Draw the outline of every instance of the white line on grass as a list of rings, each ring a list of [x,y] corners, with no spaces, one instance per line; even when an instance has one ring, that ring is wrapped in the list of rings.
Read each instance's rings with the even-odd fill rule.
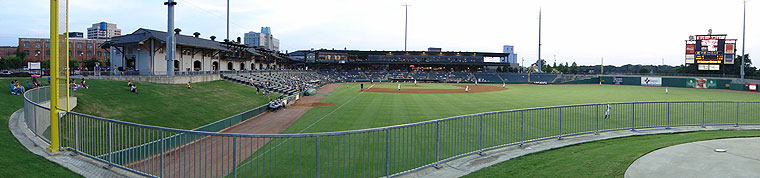
[[[346,104],[349,103],[360,95],[364,93],[363,91],[357,95],[352,98],[348,101],[332,111],[318,120],[300,131],[299,132],[299,133],[303,133],[303,131],[304,131],[322,120],[342,107]],[[262,156],[267,154],[269,152],[292,139],[293,138],[287,138],[287,139],[272,147],[266,151],[264,153],[260,154],[249,161],[240,165],[239,166],[239,167],[243,167],[249,163],[252,162]],[[369,89],[376,85],[374,84],[369,87],[367,88]]]
[[[364,93],[363,91],[357,95],[352,98],[348,101],[344,103],[337,108],[330,112],[324,116],[300,131],[297,133],[304,133],[302,132],[308,129],[314,125],[318,123],[325,118],[341,108],[345,105],[349,103],[359,96],[360,95]],[[372,86],[368,87],[368,89],[373,87],[375,85],[373,84]]]

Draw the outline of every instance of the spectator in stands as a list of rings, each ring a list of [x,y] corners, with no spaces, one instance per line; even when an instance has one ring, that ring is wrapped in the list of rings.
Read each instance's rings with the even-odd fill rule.
[[[75,80],[73,80],[69,81],[69,83],[70,89],[75,91],[79,89],[79,86],[77,85]]]
[[[130,92],[132,92],[136,94],[138,94],[137,88],[135,84],[131,84],[130,87]]]
[[[81,87],[87,89],[89,88],[87,84],[86,85],[86,80],[83,78],[80,84]]]
[[[15,80],[11,82],[11,87],[10,85],[11,90],[11,94],[20,95],[24,93],[25,92],[25,88],[19,84],[20,83],[16,80]]]
[[[271,112],[276,112],[277,106],[276,108],[276,104],[271,98],[270,101],[268,105],[269,108]]]

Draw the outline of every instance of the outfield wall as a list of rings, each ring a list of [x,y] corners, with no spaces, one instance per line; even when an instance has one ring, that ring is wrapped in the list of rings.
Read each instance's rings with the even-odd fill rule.
[[[677,87],[690,88],[723,89],[727,89],[743,91],[747,91],[747,85],[745,84],[732,83],[733,79],[721,79],[697,77],[649,77],[645,76],[641,77],[621,76],[601,76],[600,78],[603,84],[616,85],[636,85],[640,86],[645,85],[647,78],[651,79],[653,78],[658,79],[662,82],[658,83],[649,85],[650,86]],[[586,82],[592,82],[587,80]]]

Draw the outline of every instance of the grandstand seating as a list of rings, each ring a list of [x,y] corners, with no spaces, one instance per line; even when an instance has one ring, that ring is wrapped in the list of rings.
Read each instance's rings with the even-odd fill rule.
[[[329,76],[314,72],[304,72],[282,71],[276,71],[272,72],[258,72],[226,75],[222,78],[251,86],[286,95],[292,95],[309,88],[315,88],[321,85],[336,80]]]

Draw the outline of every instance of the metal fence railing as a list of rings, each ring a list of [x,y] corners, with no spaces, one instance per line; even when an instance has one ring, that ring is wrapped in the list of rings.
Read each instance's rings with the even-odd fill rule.
[[[760,125],[760,119],[752,112],[760,110],[760,102],[738,101],[678,101],[674,102],[640,102],[592,104],[546,107],[481,113],[401,125],[358,130],[318,133],[292,134],[237,134],[175,129],[131,123],[70,112],[60,119],[62,147],[66,149],[142,175],[160,177],[376,177],[399,175],[469,155],[479,154],[492,149],[549,139],[611,131],[688,126],[723,126]],[[44,138],[44,124],[35,123],[44,120],[45,113],[33,111],[45,97],[43,89],[26,94],[25,114],[27,123],[34,132]],[[127,153],[122,150],[141,148]]]

